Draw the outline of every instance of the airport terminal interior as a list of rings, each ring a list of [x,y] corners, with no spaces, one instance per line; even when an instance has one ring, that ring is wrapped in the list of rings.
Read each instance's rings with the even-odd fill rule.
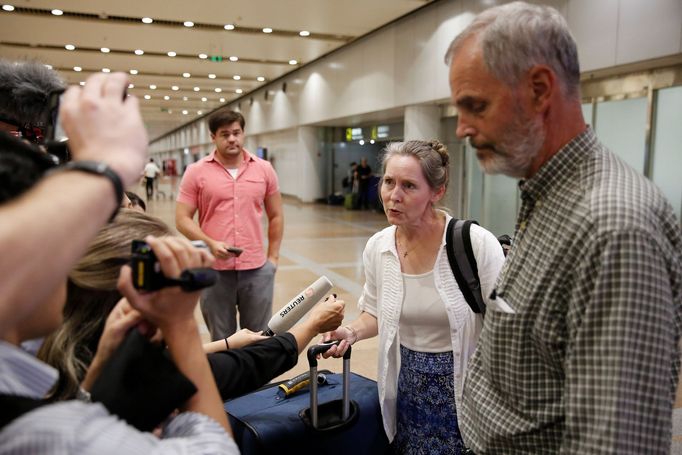
[[[351,164],[366,158],[378,182],[381,152],[388,142],[415,139],[440,139],[450,150],[450,186],[443,202],[454,217],[474,219],[496,235],[513,234],[521,201],[516,179],[481,173],[473,150],[455,135],[458,112],[451,104],[445,53],[451,40],[479,11],[506,2],[493,0],[205,0],[190,2],[174,0],[88,0],[13,0],[0,10],[0,58],[38,60],[56,70],[70,84],[83,84],[87,76],[100,71],[129,73],[129,93],[138,97],[150,141],[149,154],[164,171],[153,197],[147,200],[147,211],[174,227],[175,201],[184,169],[214,151],[206,121],[211,112],[224,106],[241,112],[246,120],[246,149],[270,162],[277,173],[284,202],[284,233],[275,283],[273,310],[277,310],[319,276],[328,276],[340,298],[346,301],[346,322],[360,314],[356,306],[365,279],[361,256],[368,238],[389,224],[374,193],[368,210],[344,208],[345,197],[353,190],[345,182]],[[546,0],[535,2],[556,7],[567,20],[577,42],[581,67],[582,114],[601,140],[629,164],[659,186],[671,204],[679,221],[682,213],[682,0]],[[353,346],[352,371],[377,380],[377,338]],[[682,392],[678,391],[674,420],[673,453],[682,453]],[[276,380],[291,377],[308,369],[304,354],[295,368]],[[320,368],[341,371],[340,359],[322,359]],[[145,198],[144,183],[129,189]],[[208,332],[197,309],[203,337],[208,341]]]

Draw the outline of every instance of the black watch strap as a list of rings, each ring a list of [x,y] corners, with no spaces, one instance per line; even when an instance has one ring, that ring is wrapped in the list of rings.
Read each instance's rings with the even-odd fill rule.
[[[120,176],[106,164],[102,162],[82,160],[84,161],[71,161],[53,170],[56,171],[71,171],[71,170],[84,172],[105,177],[110,181],[114,188],[116,199],[116,208],[111,216],[109,220],[111,222],[117,214],[124,194],[124,188]]]

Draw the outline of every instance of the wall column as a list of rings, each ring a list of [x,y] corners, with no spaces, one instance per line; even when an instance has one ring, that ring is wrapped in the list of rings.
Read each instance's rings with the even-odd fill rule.
[[[415,105],[405,107],[404,124],[404,136],[405,140],[427,140],[440,138],[440,117],[441,113],[439,107],[435,105]]]

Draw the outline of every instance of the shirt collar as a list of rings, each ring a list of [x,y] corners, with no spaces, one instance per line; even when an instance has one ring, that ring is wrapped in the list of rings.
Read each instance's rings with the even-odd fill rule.
[[[15,395],[39,399],[43,398],[58,379],[58,374],[57,370],[35,358],[21,349],[9,343],[0,340],[0,393]]]
[[[255,161],[255,156],[249,152],[246,148],[242,148],[243,154],[247,161],[252,162],[250,161]],[[215,161],[221,164],[216,160],[215,155],[217,151],[214,149],[212,153],[209,155],[205,157],[206,161]]]
[[[522,199],[526,200],[535,201],[542,199],[550,190],[562,187],[566,183],[575,178],[575,172],[578,168],[579,164],[587,158],[585,151],[594,148],[597,143],[597,139],[592,129],[588,126],[585,131],[576,136],[559,150],[553,157],[542,166],[534,176],[529,179],[520,181],[519,184]]]

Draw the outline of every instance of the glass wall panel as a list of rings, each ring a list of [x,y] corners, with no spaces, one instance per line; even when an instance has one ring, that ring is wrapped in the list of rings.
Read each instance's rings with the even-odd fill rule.
[[[643,172],[645,159],[645,135],[647,103],[647,98],[635,98],[622,100],[601,102],[596,104],[596,132],[600,140],[610,149],[622,158],[631,166],[639,172]]]
[[[583,103],[582,106],[582,111],[585,123],[594,127],[592,124],[592,117],[593,105],[590,101],[589,103]]]
[[[483,224],[482,217],[483,212],[482,208],[483,200],[483,174],[479,166],[474,149],[468,145],[465,145],[466,179],[466,188],[468,196],[467,212],[465,218],[477,220]]]
[[[484,177],[484,184],[483,205],[484,215],[480,221],[481,225],[498,236],[504,234],[513,235],[518,209],[518,204],[520,199],[518,195],[518,180],[502,175],[486,175]]]
[[[655,118],[652,177],[653,181],[660,187],[667,198],[673,206],[679,220],[682,219],[682,87],[673,87],[658,90]]]

